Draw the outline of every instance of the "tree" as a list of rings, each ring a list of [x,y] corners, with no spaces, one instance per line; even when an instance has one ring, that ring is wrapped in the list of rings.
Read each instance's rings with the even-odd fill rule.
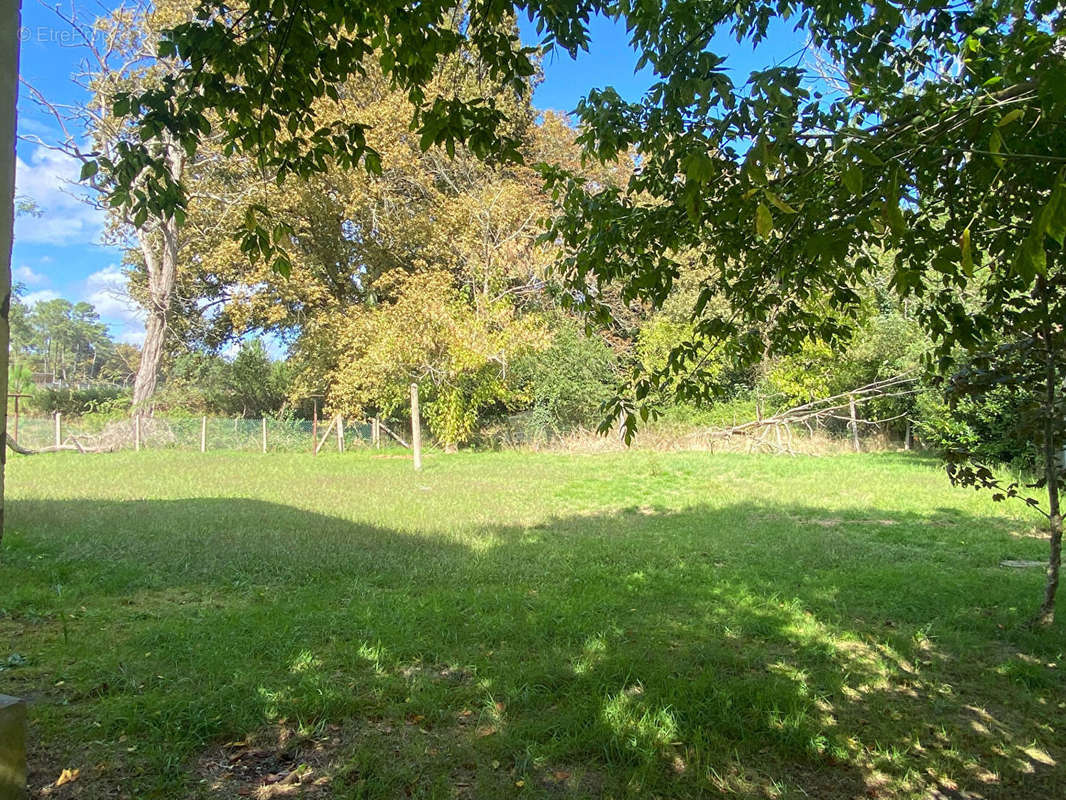
[[[1066,228],[1062,164],[1066,159],[1063,10],[1054,5],[991,3],[944,8],[871,2],[859,9],[824,3],[797,4],[801,26],[841,72],[844,89],[836,90],[800,61],[754,73],[743,87],[735,85],[708,47],[714,33],[727,26],[741,39],[760,40],[769,22],[757,6],[740,6],[724,15],[708,7],[640,10],[628,17],[636,42],[660,78],[641,102],[627,103],[610,91],[592,93],[578,110],[587,154],[607,157],[630,145],[642,152],[641,170],[622,191],[604,192],[561,170],[551,176],[564,210],[550,232],[570,250],[564,267],[572,285],[619,284],[623,295],[659,306],[679,273],[678,254],[698,252],[709,276],[692,310],[694,336],[674,351],[665,370],[633,376],[632,394],[617,398],[613,409],[630,420],[657,387],[681,374],[677,394],[698,400],[710,395],[702,347],[715,341],[735,359],[754,363],[765,352],[788,352],[809,343],[841,340],[861,310],[861,289],[877,273],[877,252],[893,254],[892,285],[902,297],[914,297],[917,319],[935,342],[938,369],[948,371],[960,351],[980,352],[1011,331],[1022,306],[1030,309],[1023,322],[1042,330],[1041,296],[1046,296],[1052,251],[1059,252]],[[1055,473],[1062,438],[1049,422],[1041,435],[1051,528],[1048,586],[1038,621],[1051,622],[1062,540]],[[1045,354],[1044,387],[1055,381],[1053,330],[1037,335]],[[590,314],[604,316],[594,293],[582,297]],[[727,299],[724,314],[708,302],[717,296]],[[1050,416],[1055,404],[1051,397],[1043,404]]]
[[[10,1],[4,3],[0,12],[0,392],[6,399],[8,391],[7,381],[9,361],[9,313],[12,291],[11,262],[15,208],[15,185],[16,107],[19,61],[21,11],[19,2]],[[6,462],[6,447],[0,446],[0,543],[4,533],[4,473]],[[0,440],[6,441],[6,415],[0,423]]]
[[[984,313],[998,313],[1002,343],[990,351],[971,353],[965,366],[951,377],[948,394],[954,403],[968,399],[980,402],[1007,400],[1013,413],[1009,423],[1010,433],[1035,445],[1038,478],[1026,488],[1046,490],[1047,506],[1043,510],[1035,498],[1024,495],[1017,482],[1002,483],[980,455],[981,444],[948,439],[949,476],[958,484],[993,490],[995,500],[1019,497],[1046,516],[1050,529],[1050,555],[1043,601],[1033,621],[1041,625],[1053,622],[1060,569],[1063,527],[1060,494],[1066,468],[1062,446],[1066,440],[1066,397],[1062,388],[1066,373],[1066,334],[1062,322],[1066,313],[1066,278],[1060,250],[1049,257],[1046,272],[1038,275],[1032,290],[1020,292],[999,280],[990,280]],[[1062,232],[1054,239],[1061,246]]]
[[[86,103],[67,105],[52,103],[42,92],[27,84],[31,99],[56,120],[62,133],[61,142],[46,141],[31,134],[24,137],[83,162],[82,182],[93,191],[85,200],[109,212],[110,224],[107,237],[127,248],[127,259],[140,290],[135,296],[146,310],[145,336],[134,381],[133,406],[137,414],[149,413],[175,315],[175,289],[182,252],[195,232],[182,230],[183,215],[152,213],[143,208],[134,211],[108,200],[114,185],[109,175],[98,170],[97,157],[105,160],[119,157],[138,136],[131,116],[114,100],[122,94],[157,86],[178,67],[174,59],[160,58],[156,46],[161,30],[188,18],[192,4],[189,0],[171,0],[140,8],[121,7],[87,25],[72,11],[69,16],[57,7],[54,12],[72,30],[87,59],[72,79],[91,99]],[[220,161],[220,155],[204,144],[195,158],[182,149],[167,129],[160,129],[139,145],[168,170],[172,181],[188,181]],[[216,207],[223,200],[215,194]]]
[[[450,450],[468,441],[486,408],[511,406],[519,397],[514,382],[508,380],[510,365],[532,351],[546,347],[548,336],[538,315],[518,316],[511,296],[475,300],[469,288],[457,287],[450,274],[440,271],[392,276],[391,301],[326,318],[324,329],[312,331],[309,340],[318,346],[312,358],[327,369],[320,377],[327,388],[326,402],[334,410],[355,416],[390,415],[406,408],[411,382],[420,384],[423,409],[434,435]],[[312,393],[306,372],[295,393],[305,396]],[[332,352],[325,356],[322,345],[327,343]]]
[[[82,301],[75,303],[59,298],[38,303],[28,310],[18,308],[18,326],[12,329],[12,350],[31,363],[40,372],[50,373],[54,382],[69,382],[98,379],[102,370],[115,357],[115,344],[92,304]]]
[[[696,256],[706,279],[692,308],[693,334],[655,375],[633,374],[632,392],[612,403],[630,435],[653,387],[682,374],[672,390],[686,400],[710,397],[713,384],[702,380],[709,341],[729,359],[752,364],[766,352],[789,352],[809,338],[832,342],[845,336],[878,251],[895,254],[893,285],[901,294],[921,297],[920,322],[936,340],[942,369],[956,348],[977,349],[997,332],[997,316],[970,314],[958,295],[981,284],[990,271],[1012,275],[1012,292],[1025,292],[1047,273],[1047,237],[1060,242],[1059,164],[1066,162],[1066,52],[1062,44],[1065,10],[1054,2],[969,4],[796,2],[775,6],[672,1],[661,4],[613,3],[525,4],[548,46],[558,44],[572,53],[587,45],[587,16],[596,10],[624,20],[640,59],[658,78],[641,101],[627,102],[611,89],[593,91],[577,108],[586,156],[608,161],[633,147],[641,154],[639,168],[624,187],[606,187],[560,166],[543,170],[562,208],[548,235],[567,251],[563,266],[575,302],[600,321],[609,318],[608,287],[616,286],[623,300],[661,305],[679,272],[679,255]],[[181,58],[183,67],[159,87],[129,99],[147,139],[164,128],[190,151],[212,126],[210,114],[221,115],[224,147],[253,153],[280,178],[321,172],[327,159],[378,171],[381,159],[366,143],[366,124],[342,121],[319,129],[309,109],[318,98],[330,96],[374,54],[387,77],[409,94],[422,145],[468,143],[475,156],[517,158],[517,143],[495,130],[500,111],[478,98],[445,97],[426,104],[425,83],[439,63],[465,48],[476,54],[490,84],[511,84],[533,73],[531,51],[497,26],[515,10],[510,3],[477,4],[457,11],[444,3],[358,5],[336,0],[314,6],[256,0],[238,15],[206,1],[195,19],[169,32],[160,52]],[[180,211],[184,203],[179,185],[146,145],[133,143],[116,159],[100,161],[117,182],[115,200],[136,209]],[[778,16],[794,19],[810,40],[807,48],[737,84],[711,43],[719,32],[749,44],[764,41]],[[284,272],[286,231],[270,231],[253,212],[243,239],[248,252],[271,256]],[[818,50],[843,79],[832,83],[803,58]]]

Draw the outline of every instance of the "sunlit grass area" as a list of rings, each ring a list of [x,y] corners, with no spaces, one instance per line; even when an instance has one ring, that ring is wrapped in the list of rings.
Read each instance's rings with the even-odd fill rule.
[[[8,529],[0,563],[0,690],[31,698],[31,785],[53,797],[449,797],[1060,798],[1066,795],[1066,620],[1048,632],[1022,628],[1039,601],[1043,572],[1000,568],[1001,559],[1044,559],[1038,516],[950,486],[934,460],[892,454],[812,458],[635,452],[593,456],[504,453],[430,456],[421,475],[396,456],[145,452],[15,458],[9,465]],[[79,770],[74,781],[54,786],[63,769]]]

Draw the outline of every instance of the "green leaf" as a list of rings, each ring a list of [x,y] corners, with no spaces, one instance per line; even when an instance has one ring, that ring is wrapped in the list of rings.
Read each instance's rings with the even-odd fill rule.
[[[862,170],[856,165],[852,164],[845,171],[842,176],[843,183],[852,196],[857,196],[862,195],[864,179]]]
[[[275,258],[271,266],[273,271],[285,277],[290,277],[292,267],[291,262],[287,256],[283,253],[279,253]]]
[[[1046,235],[1050,237],[1058,243],[1060,247],[1066,245],[1066,167],[1059,174],[1050,198],[1041,215],[1046,217],[1044,227]]]
[[[709,156],[704,152],[696,152],[688,155],[684,160],[683,169],[688,180],[702,183],[710,179],[713,175],[713,163]]]
[[[768,189],[764,189],[764,194],[769,202],[780,211],[787,214],[795,214],[797,213],[796,209],[784,201],[774,192],[767,188]]]
[[[884,199],[882,207],[882,219],[891,232],[900,237],[906,230],[906,223],[900,205],[900,175],[898,169],[894,169],[890,173],[885,190]]]
[[[695,225],[699,223],[700,217],[700,199],[697,184],[687,184],[683,195],[685,207],[685,209],[690,221]]]
[[[764,204],[760,203],[756,211],[755,218],[755,229],[758,236],[763,239],[768,238],[774,227],[773,218],[769,208]]]
[[[95,161],[87,161],[82,167],[79,180],[84,181],[92,177],[97,174],[99,167],[98,163]]]
[[[993,129],[989,142],[989,150],[992,154],[992,158],[996,165],[1002,168],[1005,162],[1003,158],[1000,154],[1003,146],[1003,138],[998,129]]]

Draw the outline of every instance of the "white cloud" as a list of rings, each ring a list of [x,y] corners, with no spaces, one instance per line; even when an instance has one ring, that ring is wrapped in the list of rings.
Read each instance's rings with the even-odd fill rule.
[[[50,300],[58,299],[60,297],[55,291],[44,289],[28,293],[22,297],[22,302],[29,306],[33,306],[40,302],[46,302]]]
[[[146,335],[144,330],[135,330],[129,329],[124,331],[117,336],[117,340],[122,343],[128,344],[138,347],[143,346],[144,340]]]
[[[39,146],[30,154],[28,162],[16,158],[16,194],[32,200],[41,210],[41,216],[23,215],[16,218],[15,237],[17,242],[47,244],[91,243],[98,239],[106,220],[105,212],[89,205],[78,198],[86,196],[84,189],[75,185],[80,173],[80,162],[62,153]]]
[[[21,265],[13,269],[12,274],[14,280],[29,285],[39,284],[48,282],[47,277],[34,271],[29,266]]]
[[[144,311],[130,296],[127,289],[127,277],[118,265],[111,265],[90,275],[85,279],[85,300],[93,305],[101,318],[126,325],[141,324],[144,318]]]

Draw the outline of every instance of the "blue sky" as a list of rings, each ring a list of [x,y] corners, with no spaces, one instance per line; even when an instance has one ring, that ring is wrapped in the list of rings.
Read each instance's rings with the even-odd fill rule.
[[[18,142],[17,194],[32,199],[43,212],[39,217],[23,215],[16,220],[12,267],[14,280],[25,285],[28,303],[58,297],[92,302],[118,339],[138,345],[143,337],[142,314],[125,295],[121,250],[100,243],[105,216],[80,200],[74,185],[81,166],[64,156],[30,141]],[[544,63],[545,80],[537,89],[533,101],[538,108],[570,111],[590,89],[612,86],[624,97],[637,99],[653,80],[649,71],[634,74],[635,59],[623,26],[599,17],[591,22],[592,47],[573,61],[564,51],[549,56]],[[54,103],[75,103],[86,99],[71,77],[86,54],[77,45],[73,30],[50,9],[34,0],[27,0],[23,7],[21,75]],[[735,80],[742,81],[748,73],[796,50],[803,42],[789,29],[781,26],[757,52],[724,39],[715,43],[719,52],[728,54]],[[19,102],[19,134],[53,142],[60,138],[55,121],[32,102],[23,86]],[[119,5],[112,0],[84,4],[83,19]],[[531,25],[522,25],[522,37],[532,44],[538,39]]]

